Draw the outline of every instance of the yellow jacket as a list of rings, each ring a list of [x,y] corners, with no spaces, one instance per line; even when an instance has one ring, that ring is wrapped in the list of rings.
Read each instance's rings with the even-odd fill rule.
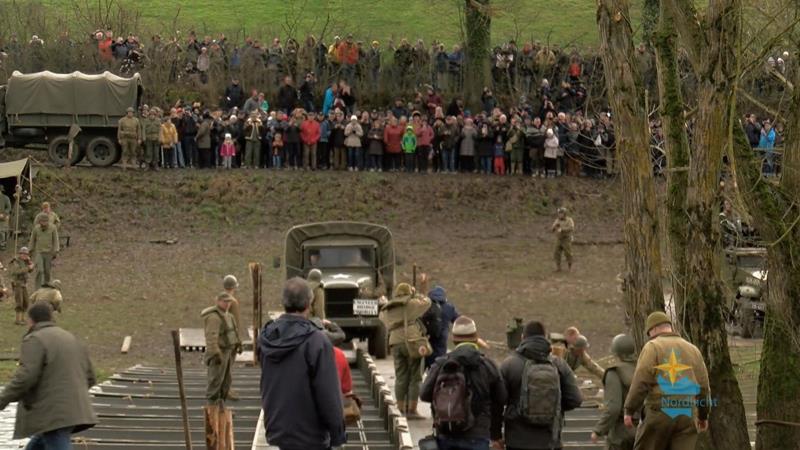
[[[162,147],[170,147],[178,143],[178,135],[177,130],[175,126],[170,120],[161,124],[159,135],[159,140]]]

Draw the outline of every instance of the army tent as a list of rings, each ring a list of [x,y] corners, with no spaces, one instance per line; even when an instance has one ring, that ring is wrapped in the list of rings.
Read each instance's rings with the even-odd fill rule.
[[[357,222],[322,222],[295,226],[288,231],[285,243],[285,262],[287,278],[303,275],[301,267],[303,266],[303,243],[311,239],[322,237],[330,238],[341,237],[364,237],[377,242],[377,252],[379,269],[388,289],[394,286],[395,254],[392,235],[389,229],[383,226],[374,224]]]
[[[57,74],[48,71],[24,75],[16,70],[8,81],[6,93],[6,115],[51,114],[79,116],[90,115],[118,117],[124,115],[127,107],[136,107],[141,83],[139,74],[135,74],[132,78],[123,78],[107,72],[96,75],[91,75],[75,72],[68,74]]]
[[[20,202],[24,203],[30,200],[32,193],[32,182],[33,174],[29,158],[25,158],[19,160],[2,163],[0,163],[0,188],[3,194],[7,196],[12,202],[12,213],[10,227],[14,232],[14,236],[18,236],[20,209]],[[19,185],[21,195],[15,198],[14,193]],[[16,248],[16,239],[15,241],[15,250]]]

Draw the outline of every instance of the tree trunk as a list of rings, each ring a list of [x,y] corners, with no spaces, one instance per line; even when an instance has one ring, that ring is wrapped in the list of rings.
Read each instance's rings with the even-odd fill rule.
[[[664,310],[663,291],[661,279],[661,258],[658,237],[659,232],[656,197],[651,163],[648,150],[650,138],[646,112],[643,103],[642,79],[634,53],[628,0],[599,0],[597,15],[600,37],[600,52],[603,56],[603,66],[610,104],[615,115],[617,154],[621,162],[621,170],[624,192],[623,203],[626,256],[625,297],[627,313],[631,321],[632,334],[639,349],[647,342],[644,326],[647,315],[656,310]]]
[[[489,77],[490,47],[491,33],[490,0],[465,0],[465,28],[466,40],[465,45],[464,84],[465,104],[479,111],[481,93]]]
[[[767,308],[758,389],[758,429],[756,450],[769,450],[779,448],[790,450],[800,449],[800,383],[797,376],[800,372],[800,273],[800,210],[796,202],[800,195],[800,88],[793,91],[787,126],[788,134],[785,145],[780,184],[776,186],[761,179],[761,159],[754,156],[740,123],[731,124],[734,138],[733,151],[739,190],[763,238],[773,244],[768,246],[768,288],[766,294]],[[799,86],[800,76],[795,75],[794,85]]]
[[[723,152],[730,143],[728,129],[723,125],[729,123],[734,98],[732,81],[735,77],[737,66],[736,44],[739,38],[739,21],[741,10],[741,0],[710,0],[705,20],[701,26],[691,0],[662,0],[673,17],[676,30],[688,52],[692,66],[698,79],[696,120],[690,157],[684,219],[687,223],[686,242],[692,243],[686,254],[685,296],[676,308],[682,331],[700,348],[708,367],[712,396],[718,403],[710,417],[710,443],[706,436],[700,443],[703,448],[746,450],[751,449],[742,397],[730,358],[725,326],[727,305],[720,275],[720,237],[718,220],[719,186]]]

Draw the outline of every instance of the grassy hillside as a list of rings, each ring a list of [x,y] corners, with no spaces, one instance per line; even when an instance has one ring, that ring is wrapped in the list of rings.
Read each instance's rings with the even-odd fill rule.
[[[331,19],[325,34],[327,41],[335,34],[353,33],[361,39],[396,40],[405,37],[412,39],[422,38],[429,42],[435,39],[451,44],[461,40],[459,7],[464,2],[460,0],[409,0],[402,2],[391,0],[296,0],[292,1],[264,0],[257,2],[246,0],[227,0],[223,2],[199,2],[192,0],[117,0],[123,7],[141,11],[144,24],[167,35],[175,17],[182,30],[194,29],[200,34],[224,31],[230,35],[287,36],[285,25],[296,23],[294,35],[303,37],[308,31],[320,35],[329,14]],[[576,44],[580,46],[596,45],[595,0],[494,0],[493,39],[497,42],[509,39],[550,41],[561,45]],[[96,2],[84,0],[40,0],[45,5],[58,7],[59,11],[73,11],[76,3],[84,6]],[[640,2],[634,2],[633,21],[639,24]],[[131,30],[117,30],[125,34]]]

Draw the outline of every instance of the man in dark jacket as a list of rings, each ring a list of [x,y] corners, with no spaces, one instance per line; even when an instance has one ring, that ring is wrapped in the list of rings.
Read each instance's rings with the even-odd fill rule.
[[[298,90],[294,87],[292,78],[290,76],[286,76],[284,80],[284,85],[279,88],[278,95],[278,101],[277,103],[280,110],[284,111],[287,115],[291,115],[292,111],[295,107],[298,100]]]
[[[232,78],[232,84],[226,88],[225,93],[225,103],[228,109],[231,109],[235,107],[241,107],[244,95],[242,87],[241,87],[237,78]]]
[[[759,146],[760,139],[761,129],[760,125],[757,120],[757,116],[754,114],[746,114],[745,130],[746,134],[751,147],[755,148]]]
[[[433,351],[432,354],[426,357],[425,364],[426,368],[431,367],[436,360],[447,353],[447,346],[450,327],[460,315],[453,304],[448,301],[445,289],[441,286],[437,286],[429,292],[428,297],[432,300],[432,305],[426,314],[431,313],[436,325],[435,330],[428,329],[430,343]],[[427,318],[423,315],[423,322]]]
[[[524,449],[558,449],[562,447],[560,426],[539,426],[528,423],[520,414],[520,405],[522,389],[522,379],[527,361],[542,364],[549,362],[555,366],[560,380],[560,417],[556,417],[554,423],[563,424],[563,413],[578,407],[582,404],[582,395],[576,383],[574,374],[567,364],[560,358],[551,356],[550,344],[545,337],[544,327],[541,323],[535,321],[527,323],[523,331],[523,340],[513,354],[502,363],[500,369],[508,394],[505,416],[505,444],[507,450]]]
[[[491,441],[492,446],[501,448],[502,434],[502,420],[503,408],[507,400],[507,391],[497,367],[493,361],[482,354],[479,349],[477,328],[474,320],[462,315],[454,323],[452,331],[455,349],[444,357],[438,359],[431,369],[422,387],[420,400],[431,403],[434,414],[434,423],[437,423],[435,396],[439,377],[445,365],[450,361],[456,361],[463,369],[467,388],[471,395],[471,414],[474,419],[472,426],[465,430],[456,432],[445,429],[438,429],[438,445],[441,450],[489,450]]]
[[[309,320],[312,293],[306,281],[300,278],[292,278],[286,282],[282,298],[285,314],[262,329],[258,342],[262,372],[260,386],[267,441],[282,450],[321,450],[341,446],[346,442],[346,438],[341,393],[332,345],[322,330]]]
[[[88,391],[96,382],[94,371],[86,347],[70,333],[56,326],[52,320],[52,309],[48,302],[40,302],[32,306],[27,312],[30,328],[22,342],[19,366],[13,378],[0,394],[0,412],[13,402],[19,402],[16,415],[14,439],[32,438],[27,448],[70,448],[70,435],[90,428],[98,422],[92,409]]]

